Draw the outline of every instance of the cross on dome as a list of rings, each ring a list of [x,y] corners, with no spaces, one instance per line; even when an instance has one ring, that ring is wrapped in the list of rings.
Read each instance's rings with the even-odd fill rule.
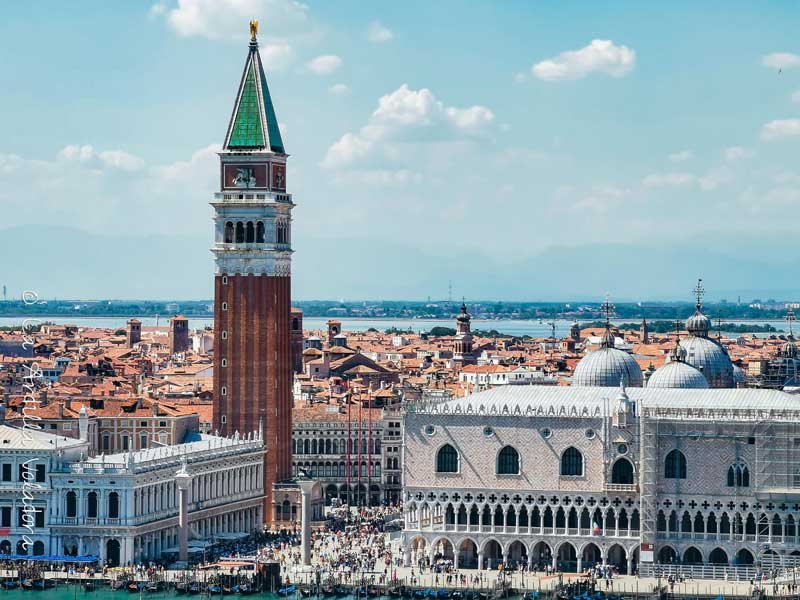
[[[698,278],[697,284],[692,291],[695,296],[696,300],[696,305],[697,309],[700,309],[702,305],[702,300],[705,294],[705,290],[702,284],[702,278]]]

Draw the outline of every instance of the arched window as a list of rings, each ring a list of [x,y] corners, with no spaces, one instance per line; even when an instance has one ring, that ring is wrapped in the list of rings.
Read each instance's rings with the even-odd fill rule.
[[[263,222],[259,221],[256,225],[256,243],[265,243],[265,230]]]
[[[437,454],[436,465],[436,472],[441,473],[457,473],[459,459],[457,450],[451,444],[446,444],[440,448]]]
[[[727,487],[749,487],[750,483],[749,469],[748,469],[747,465],[741,462],[737,462],[729,467],[727,475]]]
[[[108,499],[108,517],[113,519],[119,518],[119,497],[117,492],[110,492]]]
[[[245,239],[244,224],[241,222],[237,222],[236,225],[236,240],[235,238],[236,243],[244,243]]]
[[[511,446],[505,446],[500,451],[498,455],[497,468],[497,474],[503,475],[508,474],[519,474],[519,455],[515,448]]]
[[[253,222],[247,222],[246,227],[246,243],[253,243],[255,240],[255,233],[254,226]]]
[[[667,479],[687,479],[687,468],[685,455],[678,450],[672,450],[667,455],[665,460],[664,477]]]
[[[569,447],[563,452],[561,459],[561,476],[583,476],[583,457],[580,451],[573,447]]]
[[[632,463],[627,459],[623,458],[619,458],[614,464],[612,468],[612,484],[619,484],[630,485],[634,483],[634,472]]]
[[[97,499],[97,493],[93,491],[88,494],[87,503],[87,518],[97,518],[98,514],[97,513],[98,504]]]
[[[224,243],[234,243],[234,226],[232,222],[226,222],[224,229]]]
[[[66,496],[66,517],[77,517],[77,500],[76,495],[74,491],[69,491]]]

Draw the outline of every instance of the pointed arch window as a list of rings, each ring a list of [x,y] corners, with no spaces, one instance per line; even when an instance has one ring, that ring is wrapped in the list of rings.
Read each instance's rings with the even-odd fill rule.
[[[436,462],[436,473],[458,473],[458,468],[459,458],[457,450],[451,444],[446,444],[441,447],[437,453]]]
[[[519,454],[517,450],[511,446],[505,446],[500,451],[498,455],[497,470],[497,474],[504,475],[518,475],[520,471],[520,465]]]
[[[745,463],[738,461],[730,466],[727,473],[727,487],[750,487],[750,478],[749,469]]]
[[[583,455],[577,448],[569,447],[563,452],[561,459],[561,476],[582,476],[584,471],[583,459]]]
[[[685,456],[681,451],[675,449],[668,453],[665,460],[664,475],[665,479],[687,479],[687,464]]]

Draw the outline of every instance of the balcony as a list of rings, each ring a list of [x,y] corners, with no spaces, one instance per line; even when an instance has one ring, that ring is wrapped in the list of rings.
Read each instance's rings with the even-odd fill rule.
[[[606,483],[605,488],[606,492],[627,493],[634,493],[638,492],[638,484],[620,484]]]
[[[247,204],[257,202],[272,202],[292,205],[292,194],[283,192],[243,192],[219,192],[214,194],[215,203],[236,204]]]

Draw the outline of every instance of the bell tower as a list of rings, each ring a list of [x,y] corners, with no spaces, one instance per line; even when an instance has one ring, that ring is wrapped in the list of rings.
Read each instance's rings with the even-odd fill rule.
[[[220,157],[219,189],[213,200],[215,231],[213,251],[215,261],[214,350],[214,429],[224,436],[263,432],[267,452],[264,466],[264,522],[273,521],[272,492],[274,484],[291,478],[291,393],[292,377],[291,330],[291,211],[294,206],[291,194],[287,193],[286,170],[287,157],[258,49],[257,22],[252,22],[249,48]]]

